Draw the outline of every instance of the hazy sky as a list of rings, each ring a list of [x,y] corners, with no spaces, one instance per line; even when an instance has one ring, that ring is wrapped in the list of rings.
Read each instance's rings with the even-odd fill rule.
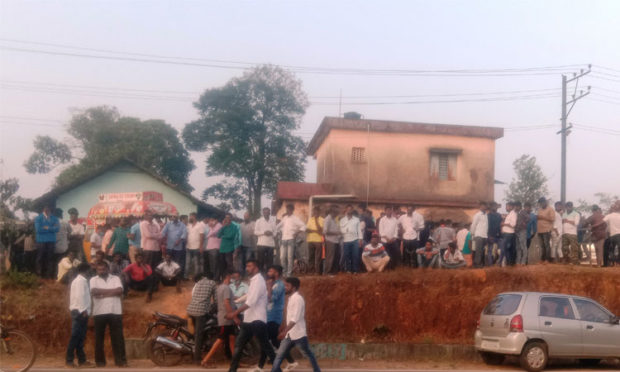
[[[184,125],[198,116],[192,105],[202,90],[219,86],[243,71],[235,69],[44,54],[40,51],[109,56],[113,54],[43,44],[54,44],[119,52],[115,57],[147,58],[126,53],[188,58],[176,61],[206,64],[202,59],[350,69],[405,69],[410,70],[501,69],[572,65],[561,69],[573,72],[591,62],[594,72],[580,80],[580,86],[592,85],[592,94],[578,102],[568,120],[577,125],[568,139],[568,199],[589,198],[597,191],[620,193],[620,173],[617,166],[620,152],[620,1],[251,1],[2,1],[0,13],[0,150],[2,177],[19,177],[23,196],[36,197],[50,188],[54,175],[27,175],[22,164],[33,150],[32,141],[37,134],[66,138],[64,129],[73,109],[101,105],[115,106],[126,116],[163,119],[181,131]],[[513,175],[511,162],[522,154],[535,154],[549,179],[549,188],[554,198],[559,197],[560,165],[560,141],[559,137],[561,70],[537,70],[532,74],[513,76],[387,76],[298,73],[313,104],[308,110],[299,133],[308,141],[325,115],[338,115],[338,96],[342,91],[343,111],[358,111],[367,118],[472,125],[501,126],[507,128],[505,137],[496,142],[496,179],[509,183]],[[198,196],[210,182],[204,174],[204,155],[193,154],[197,167],[190,179]],[[392,104],[398,102],[475,99],[504,97],[509,100],[483,102]],[[315,181],[315,163],[308,161],[306,181]],[[496,199],[503,199],[503,188],[496,189]],[[468,95],[480,93],[501,92],[490,95]],[[390,104],[364,105],[353,102]]]

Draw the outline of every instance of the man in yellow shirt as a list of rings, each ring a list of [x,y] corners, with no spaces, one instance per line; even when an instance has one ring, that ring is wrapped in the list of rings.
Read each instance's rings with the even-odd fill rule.
[[[324,219],[320,215],[320,206],[315,206],[312,211],[312,215],[309,219],[306,226],[306,239],[308,247],[309,257],[309,264],[313,265],[315,273],[319,275],[322,272],[321,267],[322,260],[323,234]]]

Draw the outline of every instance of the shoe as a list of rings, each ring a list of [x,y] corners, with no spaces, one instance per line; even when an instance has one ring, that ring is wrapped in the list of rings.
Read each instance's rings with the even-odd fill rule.
[[[82,363],[78,363],[78,368],[94,368],[95,366],[95,364],[89,361],[86,361]]]
[[[282,370],[285,371],[291,371],[298,367],[299,365],[299,363],[297,362],[292,362],[294,363],[290,363]]]
[[[247,370],[247,372],[263,372],[263,369],[258,367],[258,366],[254,367],[253,367]]]
[[[66,368],[75,368],[75,366],[72,361],[70,364],[68,361],[66,364]]]

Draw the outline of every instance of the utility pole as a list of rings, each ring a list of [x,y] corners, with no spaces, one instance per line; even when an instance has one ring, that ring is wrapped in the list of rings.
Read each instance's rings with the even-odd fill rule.
[[[569,79],[566,75],[562,75],[562,105],[561,130],[556,134],[561,134],[561,202],[566,203],[566,167],[567,137],[573,125],[567,126],[567,119],[576,102],[590,93],[590,86],[587,87],[587,91],[580,90],[578,97],[577,95],[578,79],[591,72],[591,65],[588,65],[588,71],[581,69],[579,74],[573,72],[573,76]],[[567,102],[567,88],[569,83],[574,81],[576,81],[575,88],[570,100]]]

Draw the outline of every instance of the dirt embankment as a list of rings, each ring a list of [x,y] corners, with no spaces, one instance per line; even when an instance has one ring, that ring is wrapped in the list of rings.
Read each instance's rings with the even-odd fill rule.
[[[437,343],[472,343],[476,320],[485,304],[500,291],[542,291],[570,293],[594,298],[616,314],[620,314],[620,270],[616,268],[599,269],[583,267],[567,267],[555,265],[539,265],[519,268],[463,270],[410,270],[404,269],[382,274],[338,275],[334,277],[302,277],[302,293],[306,300],[308,332],[312,342],[414,342]],[[59,284],[46,281],[38,290],[2,290],[4,300],[1,311],[3,320],[33,335],[42,349],[47,352],[60,351],[65,347],[70,335],[70,319],[68,313],[68,289]],[[187,283],[180,295],[171,288],[164,288],[155,294],[152,303],[146,304],[144,295],[133,293],[123,302],[125,337],[141,337],[155,310],[186,316],[185,309],[191,297],[191,284]],[[94,340],[90,327],[88,339]],[[92,341],[88,341],[87,349],[91,349]]]

